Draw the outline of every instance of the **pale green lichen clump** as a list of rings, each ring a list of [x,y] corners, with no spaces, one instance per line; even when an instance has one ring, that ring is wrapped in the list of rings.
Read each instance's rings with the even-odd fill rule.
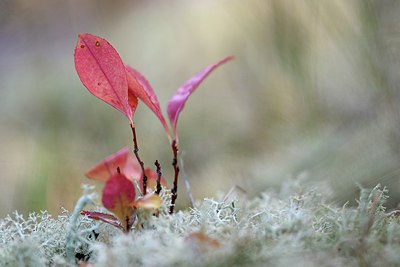
[[[251,198],[245,194],[231,194],[227,197],[212,199],[205,199],[194,208],[168,215],[168,205],[164,206],[158,218],[149,214],[140,214],[141,220],[137,223],[133,232],[127,235],[112,227],[101,222],[95,222],[81,216],[73,217],[83,208],[81,204],[89,204],[93,202],[94,195],[89,194],[87,189],[72,215],[65,211],[55,219],[46,212],[31,214],[26,218],[17,213],[0,221],[0,266],[76,266],[77,258],[90,261],[91,266],[396,266],[400,265],[400,223],[398,211],[387,212],[384,207],[387,196],[387,190],[379,185],[372,189],[361,189],[358,207],[340,207],[327,204],[322,195],[322,188],[307,189],[294,186],[290,187],[289,194],[266,193]],[[168,192],[162,197],[169,198]]]

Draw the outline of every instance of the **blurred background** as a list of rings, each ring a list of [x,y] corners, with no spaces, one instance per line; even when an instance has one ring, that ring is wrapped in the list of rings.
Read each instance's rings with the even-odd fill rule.
[[[131,132],[125,116],[89,94],[81,83],[74,69],[73,53],[78,33],[87,32],[104,37],[117,49],[123,60],[145,75],[158,95],[163,111],[170,96],[190,77],[206,66],[228,55],[235,55],[236,60],[220,68],[205,81],[188,102],[179,122],[181,149],[184,153],[185,167],[196,199],[215,195],[217,191],[227,192],[234,185],[242,186],[250,197],[262,191],[277,188],[285,181],[296,179],[303,185],[311,183],[329,186],[331,200],[340,204],[354,200],[358,194],[357,184],[367,187],[381,183],[390,189],[389,207],[394,207],[400,202],[400,72],[400,2],[393,0],[357,1],[234,0],[172,1],[90,0],[0,0],[0,218],[17,209],[22,212],[47,209],[57,215],[61,206],[72,209],[81,192],[80,185],[84,183],[95,184],[84,178],[83,173],[100,160],[124,146],[131,145]],[[141,103],[134,117],[137,128],[141,157],[149,168],[157,158],[161,162],[166,179],[172,184],[171,152],[162,127],[155,116]],[[181,183],[177,202],[180,208],[187,207],[187,192]]]

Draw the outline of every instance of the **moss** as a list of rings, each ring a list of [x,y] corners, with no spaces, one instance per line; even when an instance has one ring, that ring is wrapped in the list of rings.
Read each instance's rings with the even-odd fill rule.
[[[379,185],[372,189],[361,189],[357,207],[340,207],[327,203],[324,199],[324,188],[302,188],[294,183],[291,187],[284,186],[281,193],[264,193],[248,201],[248,196],[232,195],[211,199],[205,199],[194,208],[178,212],[171,216],[167,215],[168,205],[164,207],[159,217],[148,216],[135,226],[135,231],[127,235],[108,225],[77,216],[84,205],[91,204],[93,209],[102,210],[93,203],[94,195],[89,194],[87,188],[72,216],[66,211],[56,218],[52,218],[47,212],[29,214],[28,219],[17,213],[0,221],[0,266],[56,266],[75,265],[79,260],[87,260],[95,266],[270,266],[392,266],[400,264],[400,225],[397,211],[387,212],[384,206],[387,199],[387,190]],[[164,198],[168,198],[169,194],[164,194]],[[72,250],[73,259],[69,259]]]

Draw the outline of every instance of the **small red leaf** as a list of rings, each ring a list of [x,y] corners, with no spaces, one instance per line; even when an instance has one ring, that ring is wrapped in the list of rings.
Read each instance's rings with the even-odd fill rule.
[[[133,94],[149,107],[159,119],[163,126],[165,131],[169,138],[169,129],[165,120],[162,114],[158,99],[153,89],[149,83],[143,75],[142,75],[136,70],[128,65],[126,65],[126,69],[128,84],[128,88],[129,92]]]
[[[79,34],[78,41],[74,52],[75,66],[76,70],[82,82],[91,93],[100,99],[109,104],[124,114],[132,123],[132,117],[136,107],[135,101],[132,97],[128,100],[128,86],[125,68],[123,63],[118,53],[106,40],[94,35],[88,34]]]
[[[139,181],[141,175],[141,168],[135,157],[130,153],[129,147],[125,147],[109,156],[105,159],[93,167],[88,171],[85,174],[86,177],[103,182],[107,181],[110,176],[117,173],[117,168],[120,167],[120,172],[126,176],[130,179]]]
[[[140,165],[135,157],[130,153],[129,152],[125,165],[122,167],[121,172],[122,173],[131,180],[134,181],[134,180],[139,181],[140,177],[141,177],[142,173]]]
[[[147,191],[152,190],[156,190],[158,176],[157,172],[149,168],[145,169],[145,171],[147,179]],[[160,184],[165,187],[167,186],[166,181],[162,175],[161,177]],[[140,182],[139,181],[140,187],[141,188],[143,188],[143,175],[141,175]]]
[[[82,211],[81,214],[82,215],[86,216],[91,219],[99,220],[114,226],[121,229],[122,230],[124,230],[119,220],[114,216],[110,214],[107,214],[99,212]]]
[[[121,174],[114,174],[109,178],[104,187],[103,190],[102,200],[103,206],[117,216],[121,223],[123,227],[127,231],[129,231],[129,223],[133,214],[134,210],[131,206],[135,199],[135,189],[133,184],[125,175]]]
[[[129,156],[129,147],[124,147],[118,151],[108,157],[96,165],[84,174],[86,177],[103,182],[107,181],[110,176],[117,173],[118,166],[122,172],[126,168],[126,164]]]
[[[186,102],[190,96],[206,77],[218,67],[223,64],[233,59],[233,57],[231,56],[225,58],[214,64],[207,67],[188,80],[183,86],[179,88],[175,95],[172,96],[168,103],[167,110],[170,122],[172,126],[175,138],[178,142],[177,129],[177,123],[180,113],[184,107]]]

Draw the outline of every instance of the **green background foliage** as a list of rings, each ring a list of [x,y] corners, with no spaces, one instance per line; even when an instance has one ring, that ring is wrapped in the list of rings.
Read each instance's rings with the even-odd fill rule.
[[[180,119],[179,128],[186,169],[196,198],[214,195],[217,190],[228,191],[234,184],[242,187],[252,196],[266,188],[279,186],[286,179],[295,177],[310,178],[303,181],[328,182],[332,188],[331,199],[339,204],[356,198],[357,183],[370,187],[379,182],[391,189],[388,207],[395,207],[399,201],[400,120],[399,115],[399,4],[395,1],[289,1],[240,0],[226,1],[127,1],[95,1],[8,0],[0,2],[0,132],[0,180],[0,217],[17,209],[23,213],[47,208],[52,213],[58,213],[61,205],[71,210],[80,193],[79,186],[85,179],[82,174],[96,162],[131,142],[130,129],[124,117],[89,94],[80,82],[73,65],[73,52],[78,32],[89,32],[106,38],[119,52],[123,59],[143,73],[154,87],[163,108],[172,93],[192,75],[205,66],[227,55],[235,55],[236,59],[213,74],[191,98]],[[134,118],[143,159],[148,167],[157,159],[162,163],[164,176],[172,183],[171,158],[167,140],[157,118],[141,104]],[[178,205],[186,206],[185,190],[181,184]]]

